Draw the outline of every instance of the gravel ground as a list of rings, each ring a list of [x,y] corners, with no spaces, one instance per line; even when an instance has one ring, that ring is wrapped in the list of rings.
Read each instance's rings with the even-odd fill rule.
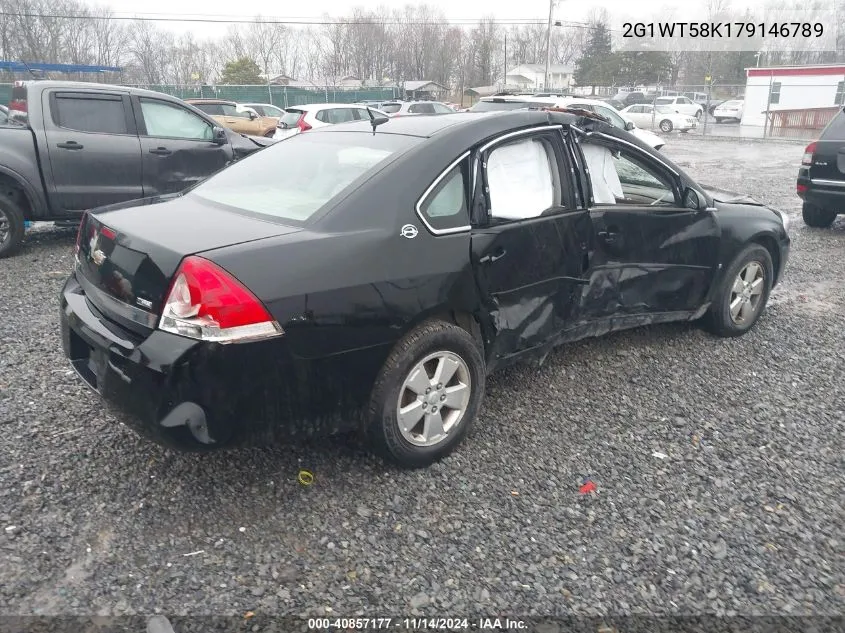
[[[785,281],[754,331],[738,340],[718,340],[689,325],[655,326],[567,346],[550,357],[542,368],[517,366],[491,378],[485,408],[471,436],[453,456],[426,471],[404,472],[386,466],[344,437],[309,444],[199,456],[173,453],[142,440],[110,418],[64,362],[57,333],[57,295],[71,264],[72,231],[36,230],[20,256],[0,262],[0,528],[0,607],[5,614],[241,614],[246,611],[316,615],[487,614],[841,614],[845,603],[843,449],[845,358],[845,217],[829,231],[804,227],[793,184],[803,144],[676,139],[665,150],[702,182],[749,192],[793,216],[793,251]],[[585,475],[597,483],[596,495],[577,494]],[[296,482],[300,467],[315,473],[309,488]]]

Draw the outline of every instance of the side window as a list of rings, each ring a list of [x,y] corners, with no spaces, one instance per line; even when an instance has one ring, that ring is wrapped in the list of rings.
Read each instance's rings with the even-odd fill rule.
[[[778,104],[780,99],[781,86],[781,82],[772,82],[769,100],[769,104]]]
[[[845,82],[838,82],[835,95],[834,104],[837,105],[841,105],[845,104]]]
[[[338,124],[356,120],[352,109],[348,108],[335,108],[333,109],[327,110],[327,122],[331,124]]]
[[[140,98],[141,109],[147,132],[147,136],[210,141],[213,136],[212,126],[207,122],[193,113],[177,105],[152,99]]]
[[[609,205],[614,204],[660,206],[676,206],[675,190],[668,177],[628,152],[621,152],[597,143],[583,143],[582,148],[590,173],[594,201],[595,205]]]
[[[128,134],[125,110],[122,97],[118,95],[104,95],[64,94],[55,94],[52,110],[54,122],[60,127],[77,131],[108,134]]]
[[[467,198],[468,183],[467,178],[466,159],[445,175],[421,202],[419,209],[428,224],[437,231],[469,226]]]
[[[435,113],[440,114],[453,113],[454,111],[449,107],[439,103],[435,103],[433,106]]]
[[[428,103],[411,104],[408,109],[409,113],[431,114],[435,113],[435,111],[432,104]]]
[[[329,115],[330,109],[319,110],[315,115],[315,118],[320,121],[326,123],[330,123],[329,119]]]
[[[541,216],[550,209],[562,206],[563,202],[558,161],[552,144],[548,139],[534,136],[496,147],[491,151],[486,160],[486,169],[489,192],[491,218],[499,220],[519,220]]]

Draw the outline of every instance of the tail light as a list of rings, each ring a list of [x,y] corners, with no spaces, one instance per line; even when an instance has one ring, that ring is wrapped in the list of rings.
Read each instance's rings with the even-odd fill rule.
[[[802,165],[808,166],[812,165],[813,157],[818,143],[814,141],[807,146],[801,162]]]
[[[77,257],[81,247],[82,234],[88,218],[88,212],[86,211],[83,215],[78,228],[74,249],[74,256]]]
[[[798,183],[796,186],[796,193],[799,195],[805,193],[806,193],[807,189],[808,189],[807,185]]]
[[[229,273],[207,259],[189,255],[180,265],[168,293],[159,326],[161,330],[197,340],[224,343],[240,342],[270,338],[283,335],[284,331],[268,312],[259,299]]]
[[[305,121],[306,114],[307,113],[303,112],[296,124],[300,131],[300,132],[304,132],[312,129],[312,126]]]

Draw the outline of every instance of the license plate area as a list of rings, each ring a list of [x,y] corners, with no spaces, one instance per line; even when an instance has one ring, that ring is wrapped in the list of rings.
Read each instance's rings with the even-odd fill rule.
[[[106,353],[91,346],[75,332],[71,329],[70,334],[70,359],[73,367],[88,385],[97,391],[99,383],[99,377],[103,375],[103,369],[107,362]]]

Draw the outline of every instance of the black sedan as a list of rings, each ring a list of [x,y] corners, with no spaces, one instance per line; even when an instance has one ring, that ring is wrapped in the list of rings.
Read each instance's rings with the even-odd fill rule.
[[[381,453],[408,468],[427,465],[451,451],[464,437],[483,403],[486,375],[507,364],[531,357],[542,361],[552,348],[565,342],[650,323],[699,320],[719,336],[739,336],[754,326],[785,266],[790,242],[782,214],[758,203],[700,187],[677,166],[624,131],[578,112],[523,111],[405,118],[332,126],[298,135],[232,165],[186,193],[103,209],[86,215],[77,240],[75,267],[61,294],[61,326],[65,352],[77,372],[131,426],[159,442],[184,449],[203,449],[348,429],[361,429]]]

